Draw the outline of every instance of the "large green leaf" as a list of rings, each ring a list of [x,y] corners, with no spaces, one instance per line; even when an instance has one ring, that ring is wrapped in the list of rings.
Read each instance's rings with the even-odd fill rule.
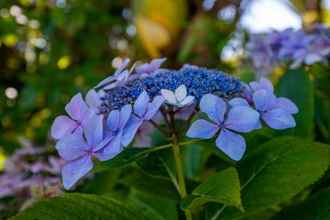
[[[169,145],[164,145],[156,147],[146,148],[135,148],[131,147],[124,150],[118,155],[112,159],[105,162],[98,163],[95,170],[97,172],[106,170],[110,168],[116,168],[125,166],[131,163],[139,160],[148,156],[150,153],[165,149],[170,147],[171,145],[167,144]]]
[[[235,168],[232,167],[225,170],[219,172],[211,176],[196,188],[193,190],[192,195],[185,200],[182,205],[183,209],[189,209],[194,210],[199,207],[206,203],[211,202],[215,202],[224,204],[228,206],[234,206],[238,208],[242,209],[241,199],[240,194],[240,186],[238,174]]]
[[[285,209],[275,217],[272,219],[277,220],[329,220],[330,218],[330,188],[323,190],[314,195],[313,196],[302,203],[293,207],[288,207],[290,208]]]
[[[37,203],[16,216],[11,218],[10,220],[79,220],[133,220],[164,220],[164,218],[154,211],[145,206],[130,200],[120,201],[110,196],[100,196],[84,194],[66,194],[66,195],[43,201]]]
[[[310,142],[310,141],[293,137],[281,137],[268,142],[260,146],[257,151],[250,155],[240,164],[239,171],[242,187],[241,191],[243,206],[245,210],[245,215],[232,208],[226,208],[216,215],[221,216],[216,219],[242,219],[243,216],[253,215],[270,207],[286,202],[310,185],[316,182],[325,172],[328,168],[329,164],[329,146],[323,144]]]
[[[291,131],[294,135],[306,138],[312,138],[314,126],[313,122],[314,116],[314,92],[313,83],[306,72],[302,69],[298,69],[294,70],[289,70],[280,80],[277,87],[277,94],[280,96],[286,97],[290,99],[297,105],[299,109],[299,114],[295,115],[297,126]]]

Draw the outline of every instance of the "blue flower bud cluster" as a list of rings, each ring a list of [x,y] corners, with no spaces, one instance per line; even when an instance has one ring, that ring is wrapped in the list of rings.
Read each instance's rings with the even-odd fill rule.
[[[185,66],[178,71],[166,69],[159,69],[153,74],[145,78],[131,81],[120,87],[116,87],[112,89],[105,91],[105,96],[102,98],[103,102],[101,106],[101,112],[106,113],[112,111],[110,110],[118,109],[127,104],[132,104],[143,91],[147,92],[151,98],[161,94],[160,93],[161,89],[174,90],[181,85],[185,85],[187,89],[188,95],[192,95],[199,101],[203,95],[210,93],[226,98],[228,97],[232,98],[242,93],[244,87],[242,82],[237,79],[222,72],[194,66]]]

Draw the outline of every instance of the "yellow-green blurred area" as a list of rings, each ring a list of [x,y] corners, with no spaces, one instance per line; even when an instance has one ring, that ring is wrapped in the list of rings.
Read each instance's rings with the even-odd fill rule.
[[[103,78],[112,73],[115,67],[119,65],[124,57],[128,57],[132,60],[147,60],[157,57],[169,57],[165,66],[178,69],[183,63],[189,63],[218,68],[231,73],[239,74],[250,69],[240,58],[242,50],[233,39],[238,28],[254,32],[259,32],[290,27],[298,28],[316,23],[330,24],[330,2],[317,0],[251,0],[247,1],[225,0],[118,0],[0,0],[0,145],[0,169],[4,156],[19,146],[18,139],[23,137],[39,144],[47,144],[50,125],[56,115],[63,113],[64,107],[72,95],[78,92],[85,92]]]

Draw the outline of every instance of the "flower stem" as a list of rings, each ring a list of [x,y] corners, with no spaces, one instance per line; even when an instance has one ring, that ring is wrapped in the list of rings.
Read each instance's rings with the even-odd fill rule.
[[[177,176],[179,187],[179,193],[181,197],[181,198],[185,198],[187,195],[186,187],[185,184],[185,180],[183,172],[183,167],[182,163],[181,156],[180,148],[175,135],[173,135],[172,138],[172,146],[173,154],[175,162]]]
[[[178,192],[182,200],[186,197],[187,197],[187,193],[185,181],[184,172],[182,163],[182,159],[180,149],[180,144],[177,137],[176,133],[174,117],[174,113],[170,111],[169,115],[170,120],[169,121],[172,135],[171,136],[171,141],[174,159],[175,161],[176,172],[178,187]],[[184,210],[185,216],[186,216],[186,220],[192,220],[192,216],[189,210]]]

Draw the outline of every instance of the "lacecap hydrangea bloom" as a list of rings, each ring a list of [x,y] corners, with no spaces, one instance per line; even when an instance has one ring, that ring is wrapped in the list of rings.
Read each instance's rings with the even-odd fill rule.
[[[126,59],[113,75],[104,80],[88,92],[84,101],[81,94],[75,95],[66,107],[66,111],[70,116],[58,116],[55,120],[51,130],[52,137],[57,141],[56,148],[65,164],[62,168],[63,185],[67,189],[71,188],[93,168],[93,160],[105,161],[113,158],[128,147],[151,147],[151,134],[156,128],[170,139],[179,137],[178,131],[175,127],[175,120],[181,120],[188,126],[185,132],[186,138],[203,139],[215,138],[215,146],[230,158],[236,161],[242,158],[246,149],[246,143],[242,134],[258,129],[265,125],[275,129],[284,129],[294,127],[295,123],[293,115],[298,112],[296,105],[288,99],[281,97],[276,97],[271,82],[263,78],[257,82],[252,82],[248,85],[235,78],[220,71],[189,65],[184,66],[178,70],[159,68],[166,59],[156,59],[147,64],[135,65],[128,70],[126,65],[130,62]],[[207,117],[200,118],[203,114]]]
[[[321,25],[317,25],[308,31],[300,30],[287,29],[283,31],[275,31],[265,34],[251,34],[246,46],[247,56],[252,63],[256,71],[258,76],[264,76],[271,73],[274,67],[285,64],[288,64],[290,68],[297,68],[304,64],[309,65],[319,62],[327,63],[330,52],[330,28]]]

